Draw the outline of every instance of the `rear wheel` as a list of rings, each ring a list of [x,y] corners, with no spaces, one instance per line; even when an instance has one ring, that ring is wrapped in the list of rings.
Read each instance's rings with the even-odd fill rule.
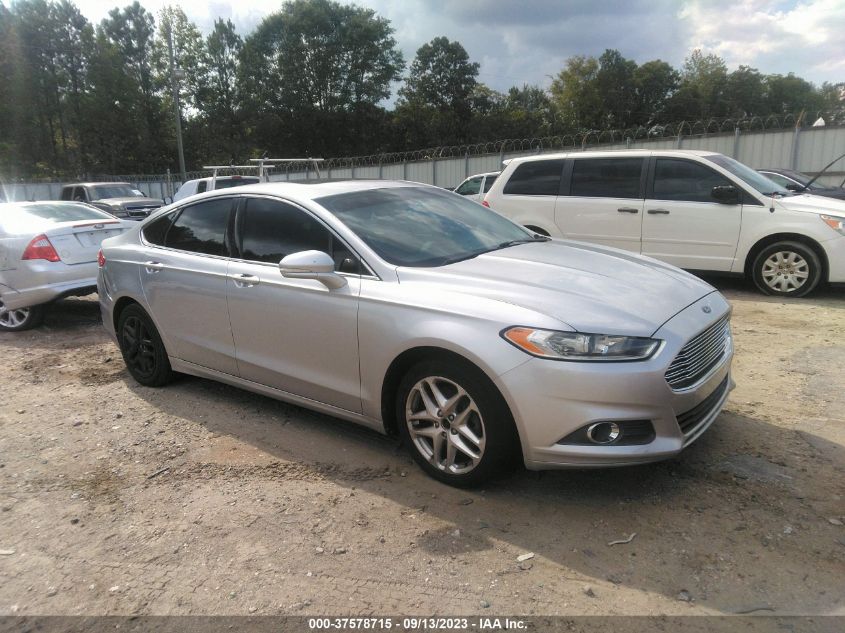
[[[44,316],[44,306],[34,306],[26,308],[21,308],[12,310],[6,309],[2,302],[0,302],[0,331],[21,331],[33,328],[41,324]]]
[[[136,303],[125,308],[120,314],[117,328],[119,347],[128,370],[134,379],[142,385],[152,387],[163,386],[171,380],[173,374],[165,347],[149,315]]]
[[[425,361],[413,367],[400,382],[396,404],[396,413],[401,435],[416,462],[431,476],[445,483],[460,487],[480,485],[497,475],[511,470],[518,452],[519,442],[514,423],[504,399],[480,371],[468,364],[439,361]]]
[[[753,280],[758,289],[769,295],[789,297],[803,297],[813,291],[821,281],[822,269],[820,259],[814,250],[799,242],[784,241],[767,246],[755,258],[752,270]]]

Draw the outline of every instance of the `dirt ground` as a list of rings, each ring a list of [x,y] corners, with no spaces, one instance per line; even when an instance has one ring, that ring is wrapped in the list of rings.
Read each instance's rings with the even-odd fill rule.
[[[734,305],[736,389],[716,425],[677,459],[649,466],[601,471],[520,472],[481,491],[456,491],[424,476],[392,439],[325,416],[205,380],[187,377],[164,389],[141,388],[127,375],[118,351],[101,329],[95,297],[62,301],[50,310],[44,328],[20,334],[0,333],[0,614],[517,614],[845,614],[845,290],[826,290],[807,300],[784,301],[760,297],[744,282],[714,280]]]

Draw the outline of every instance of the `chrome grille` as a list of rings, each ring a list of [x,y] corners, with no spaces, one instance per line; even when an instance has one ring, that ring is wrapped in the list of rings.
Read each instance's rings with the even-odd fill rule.
[[[670,365],[665,374],[666,381],[673,390],[680,390],[694,385],[711,371],[725,356],[729,348],[730,332],[730,325],[729,316],[725,316],[694,337],[686,343]]]

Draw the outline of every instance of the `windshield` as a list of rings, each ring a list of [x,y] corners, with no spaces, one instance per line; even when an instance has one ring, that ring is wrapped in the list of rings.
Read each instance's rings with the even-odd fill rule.
[[[729,157],[719,154],[705,155],[705,159],[725,169],[737,177],[760,193],[766,196],[779,195],[784,196],[792,194],[789,191],[762,174],[747,166]]]
[[[94,194],[92,199],[99,200],[112,198],[135,197],[144,197],[144,194],[128,185],[122,184],[116,184],[112,185],[100,185],[92,187]]]
[[[316,201],[340,219],[383,259],[392,265],[418,267],[433,267],[471,258],[480,254],[519,243],[543,239],[483,206],[452,193],[431,188],[413,187],[398,187],[345,193],[316,199]]]

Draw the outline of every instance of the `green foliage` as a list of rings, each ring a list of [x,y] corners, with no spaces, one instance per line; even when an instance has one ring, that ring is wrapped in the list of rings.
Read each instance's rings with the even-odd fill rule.
[[[500,93],[478,81],[479,66],[459,42],[438,36],[419,48],[407,72],[390,23],[370,9],[328,0],[289,0],[243,37],[229,20],[217,20],[211,33],[204,37],[179,6],[166,6],[155,19],[139,2],[111,10],[98,26],[90,23],[71,0],[0,1],[0,178],[78,178],[100,174],[155,173],[177,169],[168,35],[172,35],[174,63],[183,73],[178,82],[186,159],[190,169],[209,163],[243,162],[251,156],[335,156],[365,154],[515,138],[582,133],[589,130],[651,126],[670,121],[806,112],[805,123],[812,123],[818,111],[844,111],[845,84],[826,83],[818,88],[795,74],[767,75],[745,65],[730,72],[720,57],[694,50],[679,70],[658,59],[639,64],[610,48],[598,57],[571,56],[547,90],[526,84]],[[383,107],[395,83],[401,80],[394,109]]]

